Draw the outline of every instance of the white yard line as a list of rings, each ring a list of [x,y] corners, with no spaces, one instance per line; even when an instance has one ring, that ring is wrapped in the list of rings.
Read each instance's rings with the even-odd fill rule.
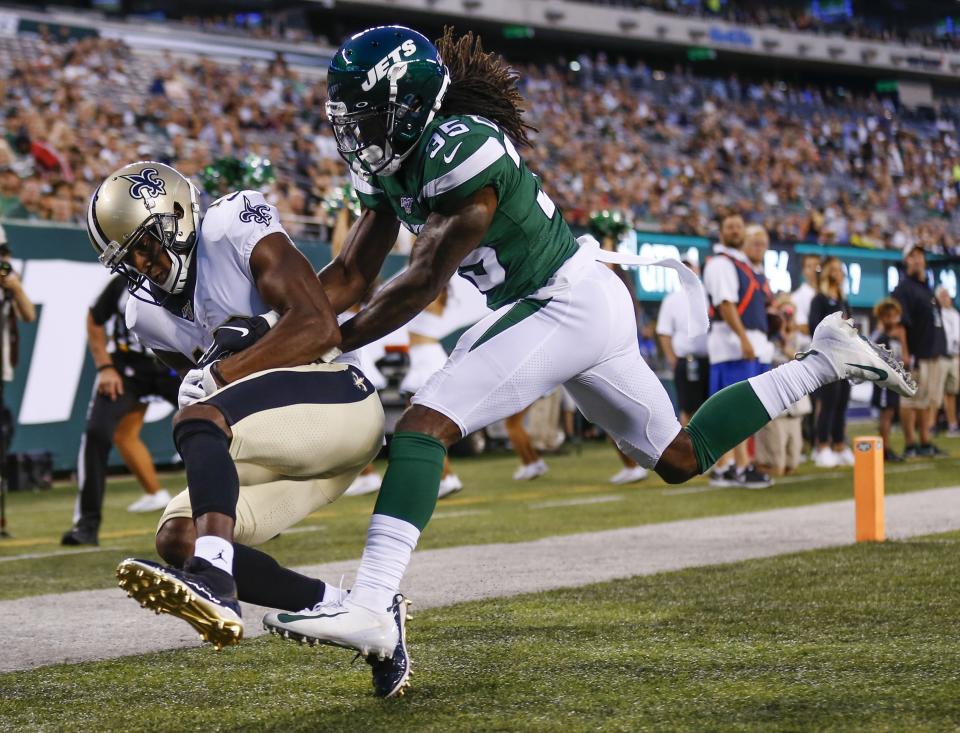
[[[491,510],[479,509],[466,509],[464,510],[460,510],[440,511],[433,514],[431,520],[481,515],[489,513]]]
[[[77,549],[36,553],[29,553],[0,557],[0,563],[6,562],[48,558],[63,556],[102,552],[117,552],[116,548],[104,547],[94,547],[96,548]]]
[[[622,501],[625,498],[621,495],[602,495],[590,497],[552,500],[528,504],[529,508],[535,510],[597,504]]]
[[[629,577],[851,544],[854,530],[853,502],[844,501],[744,514],[697,519],[546,538],[534,541],[456,547],[416,552],[403,588],[420,608],[576,586]],[[197,635],[180,620],[143,611],[117,588],[42,596],[0,602],[0,671],[14,671],[55,663],[105,659],[165,649],[199,646]],[[960,529],[960,490],[960,486],[888,496],[886,501],[887,535],[893,539]],[[353,560],[299,569],[336,583],[343,574],[347,585],[351,584],[357,561]],[[260,608],[245,606],[246,636],[260,636]]]

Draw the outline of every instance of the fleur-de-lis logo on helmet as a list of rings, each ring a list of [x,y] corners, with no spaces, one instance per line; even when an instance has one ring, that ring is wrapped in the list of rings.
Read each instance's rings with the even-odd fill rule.
[[[129,190],[130,198],[146,200],[148,198],[155,198],[161,195],[166,195],[165,184],[164,180],[159,177],[159,171],[154,168],[144,168],[139,173],[123,174],[120,177],[130,181],[132,185]]]

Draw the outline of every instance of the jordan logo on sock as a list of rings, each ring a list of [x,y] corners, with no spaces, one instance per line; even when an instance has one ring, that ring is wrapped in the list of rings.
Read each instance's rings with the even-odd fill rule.
[[[223,556],[223,550],[221,550],[216,556],[212,558],[210,562],[213,563],[217,561],[218,560],[224,561],[225,563],[225,559]]]

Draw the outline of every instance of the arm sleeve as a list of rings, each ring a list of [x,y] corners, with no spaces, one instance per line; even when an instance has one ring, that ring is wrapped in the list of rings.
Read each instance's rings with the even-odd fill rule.
[[[93,319],[98,326],[102,326],[111,318],[120,312],[120,300],[126,288],[126,280],[121,274],[111,279],[89,310]]]

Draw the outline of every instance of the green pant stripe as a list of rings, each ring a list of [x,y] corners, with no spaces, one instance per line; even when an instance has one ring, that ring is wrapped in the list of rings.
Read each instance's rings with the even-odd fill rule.
[[[517,302],[480,337],[473,345],[470,350],[471,352],[494,337],[539,311],[549,303],[552,299],[541,300],[530,298],[524,298]]]

